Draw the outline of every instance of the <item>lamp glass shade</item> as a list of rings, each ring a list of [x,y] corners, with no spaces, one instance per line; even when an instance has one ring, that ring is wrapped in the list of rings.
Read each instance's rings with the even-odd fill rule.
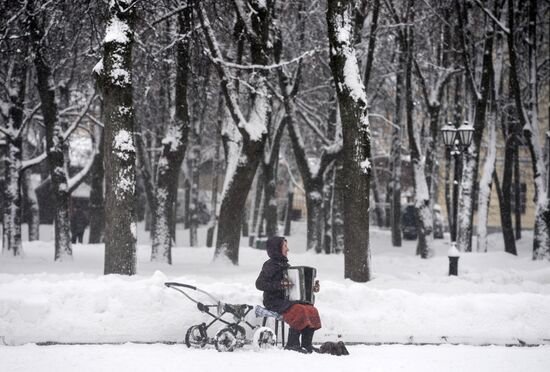
[[[465,123],[461,125],[458,129],[459,136],[461,141],[462,145],[467,147],[471,144],[473,136],[474,130],[473,126],[469,125],[466,121]]]
[[[446,125],[441,128],[441,131],[443,135],[443,140],[445,145],[448,146],[452,146],[454,143],[456,137],[457,131],[455,127],[451,125]]]

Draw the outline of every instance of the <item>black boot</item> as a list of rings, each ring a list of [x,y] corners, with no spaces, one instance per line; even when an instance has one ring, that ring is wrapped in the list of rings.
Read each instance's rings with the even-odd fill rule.
[[[302,353],[306,353],[307,351],[303,349],[300,345],[300,333],[297,329],[289,328],[289,331],[287,343],[285,347],[286,351],[287,350],[297,351]]]
[[[301,333],[302,334],[301,345],[303,349],[307,350],[308,353],[312,353],[313,351],[318,352],[318,349],[313,347],[312,342],[313,337],[315,330],[312,328],[306,327],[308,328],[303,329]]]

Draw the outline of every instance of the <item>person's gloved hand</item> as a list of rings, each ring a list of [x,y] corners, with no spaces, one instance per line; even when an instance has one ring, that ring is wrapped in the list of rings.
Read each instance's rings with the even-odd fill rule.
[[[281,286],[284,290],[285,289],[289,288],[293,286],[293,283],[288,280],[287,278],[283,278],[281,281]]]
[[[319,280],[316,280],[313,287],[313,292],[317,293],[318,292],[320,291],[320,285]]]

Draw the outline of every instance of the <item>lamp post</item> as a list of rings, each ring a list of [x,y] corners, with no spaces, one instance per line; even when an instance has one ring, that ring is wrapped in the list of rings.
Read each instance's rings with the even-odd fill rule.
[[[456,243],[458,227],[457,219],[460,176],[462,172],[462,157],[471,143],[473,138],[474,129],[466,120],[462,125],[456,128],[451,122],[441,128],[444,143],[451,155],[453,155],[455,163],[454,168],[452,206],[452,223],[450,223],[451,246],[449,252],[449,275],[457,275],[458,257],[458,251],[456,247]]]

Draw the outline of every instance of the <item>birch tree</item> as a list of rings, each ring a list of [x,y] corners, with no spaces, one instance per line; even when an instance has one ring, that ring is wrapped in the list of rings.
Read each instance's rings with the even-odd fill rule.
[[[482,23],[483,35],[482,42],[483,48],[475,47],[467,37],[466,23],[468,19],[466,7],[459,0],[455,0],[455,4],[458,22],[458,34],[463,62],[466,72],[466,78],[469,88],[469,92],[473,105],[474,131],[472,143],[464,155],[458,212],[458,223],[457,246],[460,251],[471,251],[471,244],[475,195],[479,165],[481,143],[485,126],[485,118],[490,91],[490,84],[492,72],[492,61],[494,30],[490,21],[486,20]],[[481,61],[480,69],[481,73],[475,74],[476,68],[472,54],[478,50],[482,50]],[[479,74],[479,79],[475,78]]]

